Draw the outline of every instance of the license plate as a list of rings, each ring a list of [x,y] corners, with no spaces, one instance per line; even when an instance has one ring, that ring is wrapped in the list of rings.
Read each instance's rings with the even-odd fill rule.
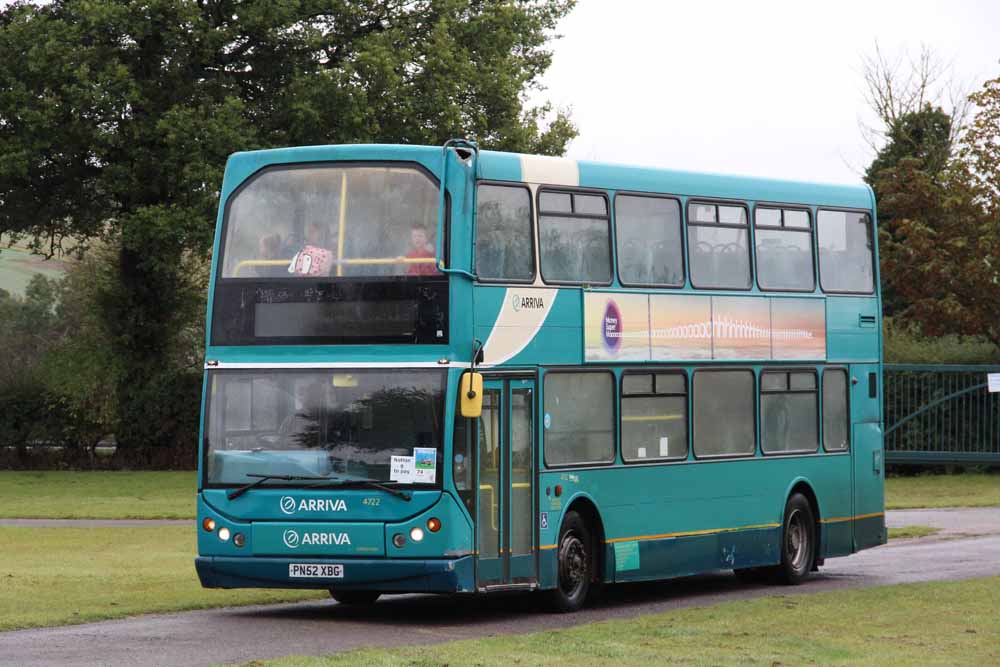
[[[320,564],[294,563],[289,565],[289,578],[335,578],[339,579],[344,577],[344,566],[341,564]]]

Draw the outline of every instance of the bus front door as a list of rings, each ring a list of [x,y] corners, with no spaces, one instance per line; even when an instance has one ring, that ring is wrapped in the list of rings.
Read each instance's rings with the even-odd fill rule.
[[[534,463],[535,383],[533,378],[487,379],[484,384],[482,417],[477,421],[478,464],[477,531],[477,585],[479,589],[510,587],[529,587],[536,582],[534,511],[535,504]]]

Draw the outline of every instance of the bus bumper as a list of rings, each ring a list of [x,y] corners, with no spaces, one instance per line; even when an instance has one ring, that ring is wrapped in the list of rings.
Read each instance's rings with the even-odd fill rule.
[[[195,558],[195,566],[202,585],[206,588],[252,588],[369,590],[387,593],[450,593],[471,592],[475,591],[473,556],[467,556],[455,559],[333,559],[313,558],[307,559],[227,557],[206,556]],[[305,578],[289,578],[289,565],[295,563],[343,565],[344,577],[335,579]]]

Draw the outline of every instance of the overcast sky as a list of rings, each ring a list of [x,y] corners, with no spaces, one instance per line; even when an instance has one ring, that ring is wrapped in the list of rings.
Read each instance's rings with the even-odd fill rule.
[[[750,2],[625,0],[582,0],[558,28],[562,38],[554,44],[554,61],[544,80],[547,89],[539,97],[570,108],[581,133],[568,150],[569,157],[682,169],[831,182],[857,182],[872,156],[860,133],[858,122],[872,119],[863,102],[862,56],[873,52],[876,38],[885,54],[917,53],[922,43],[952,65],[956,79],[975,89],[1000,72],[1000,3],[995,0],[937,2],[925,1]]]

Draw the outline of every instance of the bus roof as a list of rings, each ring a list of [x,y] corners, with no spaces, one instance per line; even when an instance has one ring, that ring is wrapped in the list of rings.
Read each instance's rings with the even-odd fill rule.
[[[484,179],[515,181],[688,196],[779,203],[867,209],[873,208],[874,196],[866,184],[826,184],[720,174],[703,173],[527,155],[482,150],[479,159],[480,177]]]
[[[488,180],[510,181],[699,197],[847,208],[873,209],[874,196],[866,184],[827,184],[634,166],[483,150],[479,156],[479,177]],[[433,170],[440,163],[441,147],[412,145],[354,144],[347,145],[309,146],[244,152],[231,155],[228,167],[236,183],[262,167],[274,164],[336,160],[406,160],[421,163]]]

